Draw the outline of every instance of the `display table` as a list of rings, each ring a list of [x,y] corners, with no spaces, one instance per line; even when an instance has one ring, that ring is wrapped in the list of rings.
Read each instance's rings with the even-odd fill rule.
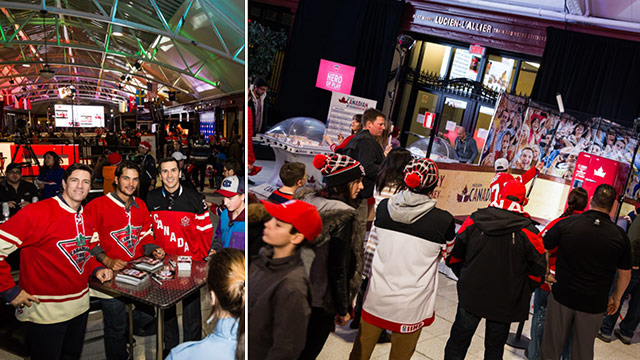
[[[175,279],[165,280],[160,284],[151,279],[138,286],[134,286],[126,284],[113,280],[103,283],[93,278],[90,281],[90,288],[101,291],[113,296],[123,296],[155,307],[157,311],[157,331],[156,340],[157,342],[156,359],[163,359],[164,310],[175,305],[184,298],[197,291],[206,283],[207,269],[206,263],[202,261],[193,260],[190,273],[184,274],[176,272]],[[177,256],[173,255],[166,255],[164,259],[165,268],[169,266],[169,260],[176,261]]]

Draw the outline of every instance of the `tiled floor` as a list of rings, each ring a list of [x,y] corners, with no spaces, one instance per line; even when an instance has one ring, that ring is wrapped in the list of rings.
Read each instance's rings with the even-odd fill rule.
[[[432,325],[424,328],[412,359],[443,359],[445,345],[448,339],[450,330],[455,317],[457,305],[457,297],[456,282],[440,273],[437,299],[436,304],[436,318]],[[595,359],[618,360],[640,360],[640,327],[635,334],[632,345],[626,345],[617,340],[608,344],[596,339],[595,344]],[[320,355],[317,360],[348,359],[357,330],[352,330],[347,327],[338,327],[335,333],[331,334]],[[484,320],[482,320],[474,336],[467,354],[467,359],[482,359],[484,352]],[[387,359],[391,345],[387,344],[377,344],[371,359],[377,360]],[[505,345],[504,359],[524,359],[524,350],[516,349]],[[526,321],[524,327],[523,335],[528,337],[530,321]],[[513,323],[511,329],[512,333],[516,332],[517,324]],[[623,315],[627,310],[623,307]]]
[[[81,360],[102,360],[106,358],[104,352],[102,312],[97,311],[90,313]],[[154,336],[143,337],[135,336],[134,360],[155,359],[156,353],[156,337]],[[205,323],[210,313],[211,306],[207,291],[203,288],[201,291],[201,304],[203,324],[203,337],[210,333],[212,329]],[[220,204],[222,201],[222,197],[214,195],[212,190],[205,188],[205,194],[207,201]],[[0,350],[0,360],[15,360],[22,359]],[[177,308],[179,328],[182,334],[182,311],[180,303]],[[214,232],[218,222],[219,217],[211,215],[212,222],[214,226]]]

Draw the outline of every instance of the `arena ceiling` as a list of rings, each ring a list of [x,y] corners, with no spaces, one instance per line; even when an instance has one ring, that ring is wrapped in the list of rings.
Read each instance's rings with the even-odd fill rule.
[[[244,92],[245,41],[244,0],[26,0],[13,2],[0,1],[0,90],[11,95],[30,99],[33,106],[59,101],[57,88],[72,85],[76,88],[76,97],[80,102],[115,103],[127,100],[138,91],[147,91],[148,84],[154,84],[154,90],[166,98],[169,91],[176,91],[178,102],[210,98]],[[53,73],[47,73],[47,64]]]

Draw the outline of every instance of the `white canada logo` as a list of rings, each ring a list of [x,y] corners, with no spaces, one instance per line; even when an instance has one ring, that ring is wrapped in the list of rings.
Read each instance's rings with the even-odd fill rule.
[[[600,167],[600,168],[594,171],[594,176],[596,176],[604,178],[606,174],[603,169],[603,167]]]
[[[188,217],[186,216],[182,218],[180,223],[182,227],[183,226],[186,227],[190,225],[190,222]]]

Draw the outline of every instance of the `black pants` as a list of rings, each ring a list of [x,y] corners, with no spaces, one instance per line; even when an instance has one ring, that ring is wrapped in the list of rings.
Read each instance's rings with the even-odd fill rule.
[[[149,191],[150,190],[148,190],[151,185],[151,183],[149,182],[140,182],[139,189],[139,195],[138,197],[144,201],[146,205],[147,198],[147,195]]]
[[[199,162],[195,162],[194,165],[194,169],[192,177],[195,184],[201,189],[203,189],[206,175],[206,171],[207,163],[205,162],[201,163]]]
[[[445,348],[445,360],[461,360],[465,358],[470,343],[479,323],[482,318],[468,312],[458,303],[457,313],[455,320],[452,326],[450,335]],[[508,337],[510,328],[510,323],[503,323],[486,319],[485,334],[485,346],[484,359],[503,359],[504,346]]]
[[[38,324],[30,322],[27,331],[27,345],[31,360],[47,359],[45,360],[70,359],[79,359],[82,351],[88,318],[88,311],[71,319],[63,322],[52,324]]]
[[[330,333],[333,330],[335,314],[326,313],[323,308],[313,307],[312,310],[308,325],[305,346],[298,360],[309,360],[316,359],[323,347]]]
[[[200,296],[200,290],[182,300],[183,342],[201,340],[202,326]],[[164,311],[164,348],[166,352],[170,350],[180,343],[179,339],[178,320],[176,314],[176,306],[172,306]]]

